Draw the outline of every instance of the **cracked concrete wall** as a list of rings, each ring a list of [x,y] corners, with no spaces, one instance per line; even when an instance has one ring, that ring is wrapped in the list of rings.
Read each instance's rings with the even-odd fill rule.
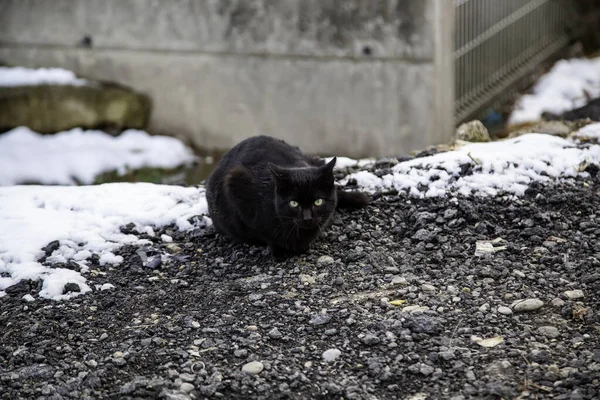
[[[453,7],[451,0],[177,0],[170,1],[146,0],[5,0],[0,3],[0,61],[27,66],[58,66],[70,69],[84,77],[120,82],[150,95],[155,105],[149,128],[153,132],[176,135],[200,147],[224,149],[251,135],[266,134],[280,137],[310,152],[353,156],[394,155],[448,140],[453,132],[453,75],[452,71]]]

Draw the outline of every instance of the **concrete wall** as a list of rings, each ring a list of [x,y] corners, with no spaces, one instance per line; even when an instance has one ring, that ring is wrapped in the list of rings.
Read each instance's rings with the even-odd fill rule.
[[[154,132],[171,134],[188,139],[195,145],[206,148],[228,148],[247,136],[259,134],[274,135],[300,146],[308,152],[360,156],[397,154],[448,140],[453,130],[453,4],[448,0],[54,0],[1,0],[0,5],[0,62],[30,66],[58,66],[70,69],[85,77],[121,82],[150,95],[155,105],[149,129]]]

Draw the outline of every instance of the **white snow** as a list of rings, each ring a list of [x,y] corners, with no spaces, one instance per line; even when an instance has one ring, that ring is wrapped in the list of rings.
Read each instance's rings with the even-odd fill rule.
[[[176,138],[161,136],[152,136],[141,130],[126,130],[121,135],[114,137],[102,131],[75,129],[50,135],[42,135],[24,127],[19,127],[0,135],[0,186],[12,185],[24,183],[56,184],[60,185],[91,184],[98,175],[105,172],[116,171],[120,174],[124,174],[129,170],[145,167],[164,168],[168,169],[192,162],[195,158],[192,151]]]
[[[75,74],[71,71],[60,68],[43,68],[7,67],[0,67],[0,87],[5,86],[24,86],[48,84],[59,85],[76,85],[76,86],[88,84],[86,80],[77,78]]]
[[[336,157],[336,163],[334,169],[342,169],[355,166],[358,167],[363,167],[370,164],[372,164],[377,160],[371,159],[361,159],[357,160],[346,157]],[[324,159],[326,163],[330,162],[334,157],[329,157]]]
[[[533,88],[532,93],[522,96],[517,102],[514,109],[507,122],[511,125],[539,121],[543,112],[562,113],[583,106],[591,99],[600,97],[600,57],[591,59],[583,58],[571,59],[558,61],[549,72],[540,78]]]
[[[4,294],[3,290],[23,279],[43,279],[43,286],[39,296],[59,300],[68,298],[91,291],[83,274],[72,270],[43,265],[37,261],[43,254],[42,248],[54,240],[60,240],[60,246],[48,259],[48,265],[75,259],[83,266],[93,253],[100,255],[100,262],[116,265],[123,261],[122,257],[114,255],[113,251],[123,244],[144,242],[135,236],[121,233],[119,227],[133,222],[139,231],[146,231],[149,225],[160,226],[176,223],[179,229],[186,230],[193,226],[187,221],[191,216],[207,214],[207,206],[203,189],[141,183],[133,184],[122,183],[92,186],[72,187],[17,186],[0,188],[0,298]],[[62,294],[64,285],[70,282],[80,285],[81,293]]]
[[[547,181],[552,178],[576,177],[579,173],[579,166],[583,163],[600,163],[600,145],[594,145],[584,149],[578,149],[574,143],[568,140],[545,134],[528,134],[513,139],[497,142],[468,144],[456,150],[416,159],[398,164],[392,168],[392,173],[379,177],[367,171],[362,171],[348,176],[340,183],[344,184],[354,178],[360,188],[369,191],[394,189],[407,192],[414,197],[435,197],[450,194],[475,195],[481,196],[496,195],[503,192],[514,195],[523,195],[532,181]],[[472,175],[460,176],[459,173],[463,165],[473,169]],[[427,188],[421,192],[420,187]]]
[[[573,139],[586,140],[594,140],[600,141],[600,123],[593,123],[583,127],[573,134]]]

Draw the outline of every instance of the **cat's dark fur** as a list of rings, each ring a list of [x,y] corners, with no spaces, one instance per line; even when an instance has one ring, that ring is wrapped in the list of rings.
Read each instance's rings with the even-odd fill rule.
[[[583,106],[573,110],[571,110],[561,114],[555,114],[548,112],[544,112],[541,117],[546,120],[557,120],[572,121],[589,118],[593,121],[600,121],[600,97],[592,100],[587,104]]]
[[[291,254],[304,253],[328,224],[336,207],[365,207],[370,199],[363,193],[342,191],[334,185],[333,169],[336,159],[326,164],[323,160],[306,156],[296,147],[291,146],[281,140],[266,136],[256,136],[242,141],[226,154],[208,179],[206,188],[209,212],[217,232],[237,241],[257,245],[268,245],[274,259],[280,260]]]

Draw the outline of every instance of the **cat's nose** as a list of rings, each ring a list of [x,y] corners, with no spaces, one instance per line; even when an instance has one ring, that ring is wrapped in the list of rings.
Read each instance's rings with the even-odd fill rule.
[[[312,214],[311,210],[307,209],[304,209],[303,212],[303,220],[306,221],[311,221],[312,219]]]

